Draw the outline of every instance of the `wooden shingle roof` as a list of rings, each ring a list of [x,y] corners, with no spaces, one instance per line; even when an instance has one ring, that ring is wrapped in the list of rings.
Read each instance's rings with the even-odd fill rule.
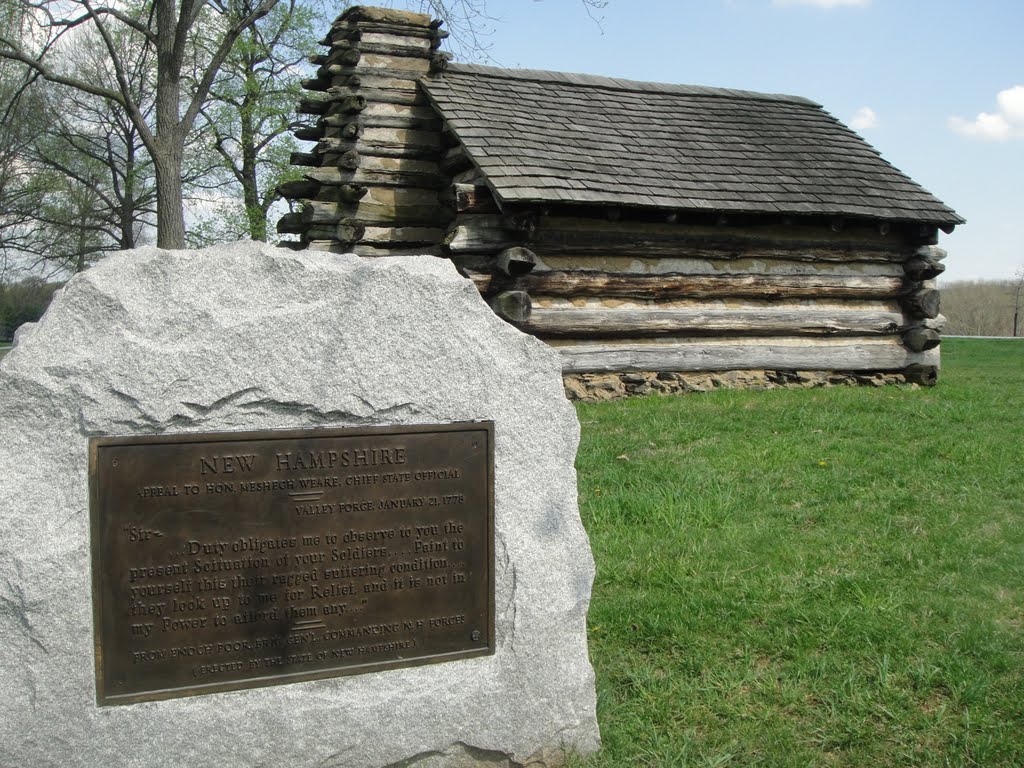
[[[849,216],[950,225],[964,222],[956,213],[883,159],[870,145],[812,101],[798,97],[715,88],[647,83],[576,74],[452,64],[444,73],[421,80],[430,99],[503,204],[555,203],[646,207],[690,211]]]

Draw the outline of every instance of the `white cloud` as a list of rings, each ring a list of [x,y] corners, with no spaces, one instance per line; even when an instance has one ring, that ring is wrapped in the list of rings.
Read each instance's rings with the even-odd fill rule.
[[[850,121],[850,126],[855,130],[861,131],[873,128],[877,125],[878,121],[877,115],[874,110],[867,106],[859,108]]]
[[[865,7],[870,4],[871,0],[773,0],[773,5],[784,6],[792,6],[799,5],[812,6],[827,9],[846,6],[849,7]]]
[[[948,122],[952,130],[965,136],[993,141],[1004,141],[1015,138],[1024,138],[1024,85],[1017,85],[997,93],[997,112],[991,113],[981,112],[973,121],[957,116],[951,117]]]

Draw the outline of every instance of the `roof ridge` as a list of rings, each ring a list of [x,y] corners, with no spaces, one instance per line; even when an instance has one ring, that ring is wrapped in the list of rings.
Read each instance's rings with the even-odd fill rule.
[[[733,98],[792,103],[822,108],[821,104],[809,99],[795,95],[768,93],[717,87],[639,81],[586,74],[543,70],[509,68],[454,62],[448,65],[446,72],[454,74],[464,73],[490,77],[541,82],[549,82],[633,92],[660,93]],[[444,72],[432,76],[443,80]]]

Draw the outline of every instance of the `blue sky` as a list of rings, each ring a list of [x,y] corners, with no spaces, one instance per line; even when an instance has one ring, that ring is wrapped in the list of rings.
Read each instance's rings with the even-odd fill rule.
[[[832,114],[854,127],[890,161],[969,220],[939,243],[949,251],[945,279],[1009,279],[1024,264],[1024,48],[1019,40],[1024,29],[1024,0],[626,0],[611,0],[593,22],[579,0],[488,0],[488,11],[494,18],[490,54],[498,65],[571,71],[655,81],[707,85],[803,95],[820,103]]]

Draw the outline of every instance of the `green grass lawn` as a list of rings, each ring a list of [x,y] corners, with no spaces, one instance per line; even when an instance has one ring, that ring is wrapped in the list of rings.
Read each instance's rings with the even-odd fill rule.
[[[578,462],[581,509],[598,565],[589,625],[604,748],[585,766],[1022,766],[1024,757],[1024,342],[951,339],[943,343],[943,371],[937,388],[847,388],[753,392],[727,391],[668,398],[653,397],[578,406],[583,433]]]

